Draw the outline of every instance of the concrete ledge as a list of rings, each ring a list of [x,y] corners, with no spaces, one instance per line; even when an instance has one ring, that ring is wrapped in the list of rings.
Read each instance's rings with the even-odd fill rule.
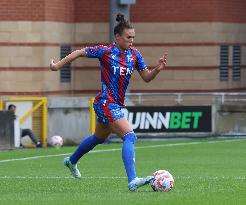
[[[89,102],[90,98],[88,97],[56,97],[52,98],[48,98],[48,108],[88,108],[89,106]]]
[[[246,112],[246,105],[220,105],[217,107],[217,111],[220,112]]]

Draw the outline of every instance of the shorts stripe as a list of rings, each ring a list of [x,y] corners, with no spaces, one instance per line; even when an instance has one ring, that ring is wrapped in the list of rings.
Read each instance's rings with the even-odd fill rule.
[[[106,105],[102,105],[102,108],[104,113],[107,118],[108,118],[109,122],[112,122],[110,123],[114,122],[114,118],[111,113],[109,107],[107,103]]]

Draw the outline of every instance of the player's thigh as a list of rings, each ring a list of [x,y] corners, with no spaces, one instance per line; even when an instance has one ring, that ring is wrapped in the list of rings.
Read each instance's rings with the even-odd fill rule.
[[[110,124],[111,130],[115,133],[120,137],[122,138],[126,133],[133,131],[132,127],[131,125],[125,117],[124,117],[122,118],[121,118],[111,123]]]
[[[106,139],[111,133],[112,132],[110,126],[107,124],[105,124],[97,122],[96,127],[94,134],[97,138],[102,139]]]

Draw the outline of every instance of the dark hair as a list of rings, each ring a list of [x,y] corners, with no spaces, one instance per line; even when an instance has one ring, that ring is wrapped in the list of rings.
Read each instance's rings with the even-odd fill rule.
[[[119,22],[114,28],[114,34],[115,36],[118,32],[119,35],[123,35],[122,34],[125,28],[126,29],[131,29],[134,27],[128,22],[130,21],[125,20],[124,15],[120,13],[118,13],[116,17],[116,21]]]
[[[9,104],[11,105],[8,105],[8,110],[11,110],[12,107],[15,108],[17,107],[13,104]]]

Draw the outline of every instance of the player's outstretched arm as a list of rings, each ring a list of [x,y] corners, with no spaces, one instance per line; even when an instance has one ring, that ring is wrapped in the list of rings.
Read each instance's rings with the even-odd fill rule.
[[[167,53],[165,53],[158,61],[158,65],[152,70],[146,69],[143,71],[139,72],[140,75],[145,82],[149,82],[155,78],[161,70],[164,70],[166,66],[167,62]]]
[[[85,49],[79,49],[81,50],[76,50],[74,51],[70,54],[65,57],[56,63],[55,63],[54,59],[51,59],[50,64],[50,68],[52,71],[56,71],[60,70],[63,66],[64,65],[68,63],[72,63],[71,62],[79,57],[85,57],[86,55]]]

